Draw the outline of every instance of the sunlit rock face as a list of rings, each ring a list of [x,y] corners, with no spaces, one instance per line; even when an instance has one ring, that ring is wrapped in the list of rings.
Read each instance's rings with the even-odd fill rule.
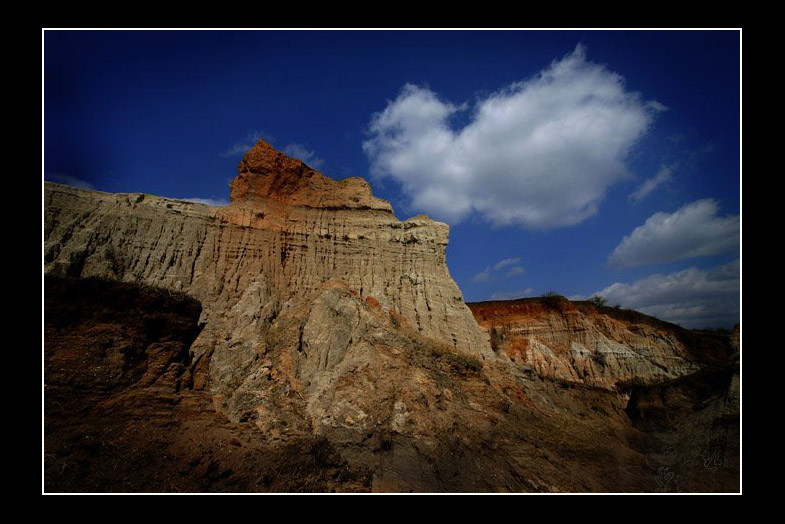
[[[488,357],[491,353],[446,266],[445,253],[449,230],[447,225],[419,216],[403,221],[396,219],[389,203],[373,196],[367,182],[357,177],[336,182],[261,141],[243,157],[231,187],[231,205],[218,207],[140,194],[110,194],[45,183],[45,272],[54,276],[91,277],[145,283],[187,293],[202,302],[204,329],[192,347],[196,361],[209,356],[210,381],[216,393],[223,396],[228,407],[241,385],[260,368],[267,333],[279,315],[296,310],[313,299],[328,282],[338,283],[362,301],[373,300],[379,308],[399,318],[413,333],[445,343],[460,353]],[[300,320],[305,327],[317,325],[307,310]],[[329,323],[318,328],[332,330]]]
[[[562,297],[542,297],[522,300],[473,303],[469,305],[495,353],[501,357],[533,370],[540,376],[616,390],[617,385],[657,383],[692,373],[708,361],[726,358],[728,351],[728,342],[725,337],[714,341],[709,337],[699,337],[693,332],[633,311],[593,305],[587,302],[571,302]]]

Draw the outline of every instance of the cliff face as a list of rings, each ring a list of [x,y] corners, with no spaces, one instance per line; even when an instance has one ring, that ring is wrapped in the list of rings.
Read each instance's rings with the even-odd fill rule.
[[[695,372],[706,362],[727,357],[730,351],[730,340],[712,340],[679,327],[634,312],[596,306],[587,302],[571,302],[561,297],[542,297],[511,301],[475,303],[469,305],[494,352],[501,357],[533,370],[541,376],[610,389],[630,383],[648,384],[666,381]]]
[[[344,352],[350,343],[358,344],[354,314],[324,313],[320,309],[301,306],[317,303],[320,296],[333,293],[331,282],[348,290],[362,302],[370,301],[419,335],[446,343],[456,352],[479,356],[491,354],[444,263],[449,227],[421,216],[404,221],[396,219],[388,202],[373,197],[366,181],[356,178],[335,182],[260,141],[243,159],[231,188],[231,205],[223,208],[139,194],[110,194],[47,183],[45,189],[45,272],[51,276],[92,277],[149,284],[187,293],[201,301],[203,330],[192,348],[196,365],[210,365],[211,386],[224,398],[233,416],[242,417],[254,408],[247,401],[236,403],[238,390],[257,372],[266,349],[266,336],[277,319],[297,310],[299,316],[292,330],[313,351]],[[319,340],[322,331],[341,333],[349,339]]]

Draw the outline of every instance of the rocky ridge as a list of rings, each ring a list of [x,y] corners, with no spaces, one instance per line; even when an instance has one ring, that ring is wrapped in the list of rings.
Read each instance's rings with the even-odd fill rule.
[[[731,352],[728,337],[697,336],[694,332],[632,311],[596,305],[589,302],[571,302],[560,295],[516,300],[473,303],[469,306],[495,354],[504,359],[532,369],[541,376],[615,390],[617,386],[631,383],[650,384],[666,381],[696,372],[707,363],[728,358]]]

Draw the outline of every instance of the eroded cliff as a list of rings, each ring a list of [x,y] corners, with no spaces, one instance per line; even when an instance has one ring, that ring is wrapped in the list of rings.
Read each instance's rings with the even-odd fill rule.
[[[648,491],[660,489],[659,435],[636,423],[629,413],[650,413],[652,395],[690,396],[692,391],[670,383],[700,368],[696,345],[655,326],[572,311],[526,313],[526,323],[509,312],[475,311],[484,335],[445,266],[448,226],[421,216],[400,222],[387,202],[374,197],[363,179],[332,180],[261,142],[244,156],[231,187],[231,205],[222,208],[139,194],[109,194],[46,183],[44,236],[47,303],[45,314],[47,448],[53,450],[47,469],[51,489],[288,491],[363,490],[390,491]],[[83,299],[67,305],[69,295],[104,295],[102,317]],[[183,328],[167,334],[144,320],[162,315]],[[737,462],[732,453],[722,466],[729,471],[719,488],[732,491]],[[724,382],[698,395],[703,404],[727,397]],[[673,423],[685,425],[697,408],[688,406],[677,413]],[[700,490],[705,471],[697,469],[689,488]],[[692,459],[704,449],[686,446],[681,456]],[[635,390],[655,382],[658,389]]]
[[[449,227],[421,215],[402,222],[396,219],[388,202],[373,197],[367,183],[358,177],[335,182],[260,141],[244,158],[232,183],[231,204],[223,208],[139,194],[108,194],[47,183],[45,189],[45,273],[55,276],[94,277],[150,284],[188,293],[202,302],[204,330],[193,346],[195,361],[209,358],[211,385],[226,400],[229,411],[238,417],[246,416],[251,406],[234,402],[238,390],[258,370],[265,347],[265,335],[278,316],[317,299],[330,281],[339,282],[363,300],[372,300],[389,314],[399,316],[415,333],[450,345],[457,352],[486,357],[490,352],[444,263]],[[329,323],[312,329],[329,331],[341,329]],[[303,327],[317,325],[318,320],[300,319]],[[352,338],[336,342],[345,345],[358,342]]]
[[[656,384],[693,373],[707,363],[724,360],[730,356],[730,337],[723,335],[699,334],[633,311],[596,305],[589,302],[571,302],[560,295],[516,300],[474,303],[468,304],[494,352],[500,357],[535,371],[540,376],[611,389],[630,384]]]

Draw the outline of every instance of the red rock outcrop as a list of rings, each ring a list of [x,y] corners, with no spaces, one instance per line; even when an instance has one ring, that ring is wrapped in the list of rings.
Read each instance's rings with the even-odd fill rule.
[[[231,201],[233,207],[245,206],[258,210],[267,206],[272,202],[284,205],[337,210],[348,209],[369,211],[373,210],[392,215],[393,211],[389,203],[373,196],[370,186],[364,179],[357,177],[348,178],[338,181],[329,178],[311,168],[301,161],[287,156],[263,141],[259,141],[251,150],[246,153],[238,167],[238,174],[231,184]]]

